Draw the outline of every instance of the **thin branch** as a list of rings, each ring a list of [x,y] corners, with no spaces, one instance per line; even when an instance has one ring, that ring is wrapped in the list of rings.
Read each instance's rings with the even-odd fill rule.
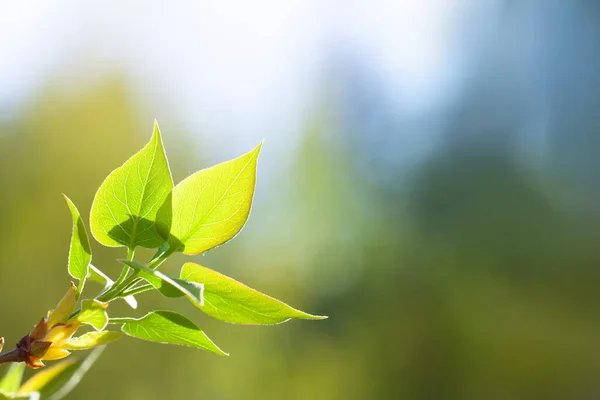
[[[22,352],[17,348],[5,352],[4,353],[0,353],[0,364],[5,363],[17,362],[21,362],[25,360],[22,359]]]

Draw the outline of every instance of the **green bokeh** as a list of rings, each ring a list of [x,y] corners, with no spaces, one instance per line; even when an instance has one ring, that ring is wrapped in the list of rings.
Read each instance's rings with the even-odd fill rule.
[[[163,269],[175,276],[183,261],[196,261],[312,313],[331,316],[327,321],[293,321],[274,327],[238,326],[217,322],[199,312],[184,299],[168,300],[155,293],[140,295],[141,307],[133,313],[139,318],[152,308],[170,308],[188,316],[232,356],[222,357],[190,348],[152,344],[125,338],[111,345],[70,397],[76,399],[448,399],[574,399],[600,396],[600,312],[598,234],[589,228],[586,215],[571,208],[559,189],[530,178],[529,172],[498,148],[488,151],[448,146],[419,167],[408,181],[396,179],[385,185],[375,183],[360,171],[361,146],[342,133],[342,122],[329,112],[319,111],[307,122],[291,163],[282,157],[278,178],[268,186],[260,183],[249,222],[239,237],[201,257],[175,256]],[[8,125],[0,126],[0,166],[3,190],[0,196],[0,253],[1,333],[10,348],[62,295],[68,285],[67,260],[72,222],[61,193],[66,193],[78,206],[86,222],[95,191],[107,174],[145,144],[153,122],[142,117],[123,79],[109,76],[102,84],[75,93],[47,88]],[[202,157],[181,152],[192,136],[159,121],[176,181],[204,163]],[[103,248],[93,241],[94,262],[115,279],[126,250]],[[111,315],[132,315],[126,304],[111,304]],[[279,157],[275,152],[268,153],[268,137],[261,157]],[[210,144],[203,145],[205,155],[210,152]],[[85,290],[97,289],[91,281]]]

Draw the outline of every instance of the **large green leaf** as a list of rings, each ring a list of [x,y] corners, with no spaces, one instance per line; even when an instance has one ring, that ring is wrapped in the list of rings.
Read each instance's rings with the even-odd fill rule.
[[[191,302],[197,306],[201,306],[203,303],[203,285],[195,282],[191,282],[176,278],[172,278],[139,262],[123,259],[119,259],[119,261],[137,270],[138,276],[144,279],[154,286],[159,292],[165,296],[174,298],[183,296],[185,295]]]
[[[92,256],[89,242],[85,227],[78,210],[72,201],[65,195],[66,200],[71,212],[73,221],[73,230],[71,239],[68,263],[68,271],[71,276],[79,280],[78,293],[80,293],[83,289],[88,272],[88,267],[91,261]]]
[[[108,322],[108,316],[106,310],[108,303],[102,302],[95,299],[91,300],[82,300],[81,311],[75,318],[77,321],[91,325],[95,329],[99,331],[103,330],[106,326]]]
[[[4,393],[9,394],[16,392],[19,388],[21,384],[22,378],[26,367],[24,363],[11,363],[5,375],[0,381],[0,392]]]
[[[204,303],[199,307],[203,312],[220,320],[241,324],[277,324],[293,318],[316,320],[328,318],[324,316],[311,315],[296,309],[276,299],[255,290],[229,277],[207,268],[194,263],[186,263],[182,268],[180,275],[182,279],[199,283],[204,285]]]
[[[68,350],[85,350],[107,344],[117,340],[123,336],[123,332],[103,331],[98,332],[89,332],[82,335],[76,338],[72,338],[65,347]]]
[[[20,388],[19,393],[27,394],[33,392],[40,392],[42,400],[59,400],[64,398],[74,389],[101,354],[105,347],[103,346],[94,349],[82,358],[70,357],[42,370],[33,376]]]
[[[173,189],[172,193],[158,212],[157,218],[159,230],[164,237],[168,237],[172,252],[181,252],[192,255],[202,253],[231,239],[239,232],[247,220],[251,207],[256,179],[256,166],[262,143],[250,152],[240,157],[197,172],[182,181]]]
[[[126,322],[122,327],[122,331],[126,334],[133,337],[149,341],[170,344],[182,345],[211,351],[220,355],[228,355],[209,339],[204,332],[197,327],[191,320],[179,314],[168,311],[155,311],[150,313],[139,319],[128,318],[120,319]]]
[[[104,286],[104,290],[110,289],[114,283],[114,281],[98,268],[91,264],[90,265],[88,278],[93,281],[98,283]],[[138,308],[137,307],[137,301],[134,296],[128,296],[124,298],[128,305],[134,309]]]
[[[132,248],[137,246],[152,248],[160,246],[164,241],[156,229],[156,214],[172,189],[173,185],[167,159],[163,147],[158,124],[155,122],[153,135],[149,143],[140,151],[129,159],[120,167],[111,172],[99,188],[93,201],[90,218],[92,234],[100,244],[112,247],[126,246]]]

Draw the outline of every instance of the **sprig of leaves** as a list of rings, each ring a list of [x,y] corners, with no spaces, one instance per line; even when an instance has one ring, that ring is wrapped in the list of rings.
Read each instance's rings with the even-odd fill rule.
[[[202,312],[221,321],[238,324],[277,324],[293,319],[320,320],[328,317],[308,314],[213,270],[191,262],[184,263],[178,277],[170,277],[157,269],[173,253],[200,254],[232,239],[244,226],[250,213],[256,182],[257,165],[262,143],[249,152],[239,157],[196,172],[174,186],[159,127],[155,121],[152,138],[141,150],[109,174],[99,187],[91,206],[90,225],[92,236],[103,246],[127,248],[127,259],[118,259],[124,264],[120,276],[114,281],[98,267],[91,265],[92,254],[85,225],[75,204],[65,195],[73,219],[73,228],[68,261],[68,273],[79,282],[76,288],[73,284],[54,312],[40,322],[29,336],[28,344],[35,339],[35,357],[41,361],[47,348],[54,348],[55,354],[67,355],[73,350],[99,349],[125,335],[154,342],[181,345],[207,350],[220,355],[227,355],[188,317],[167,310],[153,311],[141,317],[108,317],[109,302],[123,298],[135,309],[138,303],[132,295],[155,289],[167,298],[185,297]],[[0,397],[36,396],[47,392],[50,381],[57,388],[57,377],[61,377],[62,387],[54,390],[49,398],[57,399],[70,390],[74,376],[78,376],[91,365],[88,358],[81,361],[64,361],[44,371],[20,386],[22,369],[12,369],[0,383]],[[93,298],[80,299],[88,279],[103,284],[103,289]],[[156,255],[147,262],[134,259],[136,247],[156,248]],[[82,324],[90,325],[94,330],[74,338],[70,336]],[[48,345],[53,328],[69,337]],[[106,330],[108,325],[121,324],[121,332]]]

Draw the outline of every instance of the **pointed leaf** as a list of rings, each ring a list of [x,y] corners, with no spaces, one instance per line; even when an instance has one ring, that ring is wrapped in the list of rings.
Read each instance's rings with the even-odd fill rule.
[[[96,267],[90,264],[89,274],[88,278],[93,281],[99,283],[104,286],[104,291],[111,287],[114,283],[114,281],[100,270]],[[131,308],[137,309],[137,301],[134,296],[128,296],[124,298],[124,299]]]
[[[231,239],[241,230],[248,217],[252,202],[256,179],[256,170],[257,160],[262,143],[250,152],[240,157],[197,172],[182,181],[173,189],[172,194],[159,211],[157,217],[160,232],[164,237],[168,237],[172,252],[181,252],[191,255],[202,253]]]
[[[65,195],[65,200],[66,200],[71,212],[73,221],[73,229],[69,252],[68,267],[69,274],[74,278],[79,280],[78,293],[81,293],[85,283],[85,280],[88,274],[88,265],[90,264],[92,256],[87,233],[79,212],[73,202]]]
[[[191,282],[176,278],[171,278],[159,271],[152,269],[144,264],[134,261],[123,259],[119,259],[119,261],[139,271],[137,275],[144,279],[154,286],[162,294],[167,297],[177,298],[185,295],[191,302],[197,306],[201,306],[203,303],[203,285],[195,282]]]
[[[67,359],[45,368],[33,376],[20,388],[19,393],[39,392],[43,400],[59,400],[64,398],[74,389],[101,354],[105,347],[98,347],[93,350],[83,357],[79,358],[70,357]]]
[[[70,287],[67,292],[59,302],[52,313],[48,316],[47,324],[48,328],[52,328],[55,324],[59,323],[63,323],[67,321],[74,310],[76,305],[77,299],[77,289],[73,282],[71,282]]]
[[[209,339],[204,332],[197,327],[191,320],[179,314],[168,311],[155,311],[150,313],[139,319],[126,319],[125,323],[122,327],[122,331],[126,334],[133,337],[154,342],[170,344],[182,345],[211,351],[220,355],[228,355]]]
[[[108,303],[102,302],[94,299],[92,300],[83,300],[80,312],[74,319],[82,323],[89,324],[95,329],[99,331],[103,330],[106,326],[108,322],[108,316],[106,310]]]
[[[8,370],[4,376],[0,381],[0,391],[4,393],[10,394],[15,392],[19,389],[26,366],[25,363],[11,363]]]
[[[103,331],[99,332],[89,332],[82,335],[76,338],[70,340],[65,347],[68,350],[85,350],[107,344],[117,340],[123,336],[122,332]]]
[[[276,299],[255,290],[229,277],[207,268],[194,263],[186,263],[182,268],[180,275],[182,279],[204,284],[204,304],[199,307],[205,313],[217,319],[228,322],[240,324],[275,324],[287,321],[292,318],[318,320],[328,318],[324,316],[311,315],[296,309]]]
[[[172,179],[157,123],[155,122],[153,135],[149,143],[120,167],[111,172],[102,184],[96,194],[92,206],[90,220],[92,233],[96,240],[105,246],[114,247],[125,246],[132,248],[139,246],[150,248],[159,247],[165,241],[158,233],[155,225],[156,213],[173,187]]]

